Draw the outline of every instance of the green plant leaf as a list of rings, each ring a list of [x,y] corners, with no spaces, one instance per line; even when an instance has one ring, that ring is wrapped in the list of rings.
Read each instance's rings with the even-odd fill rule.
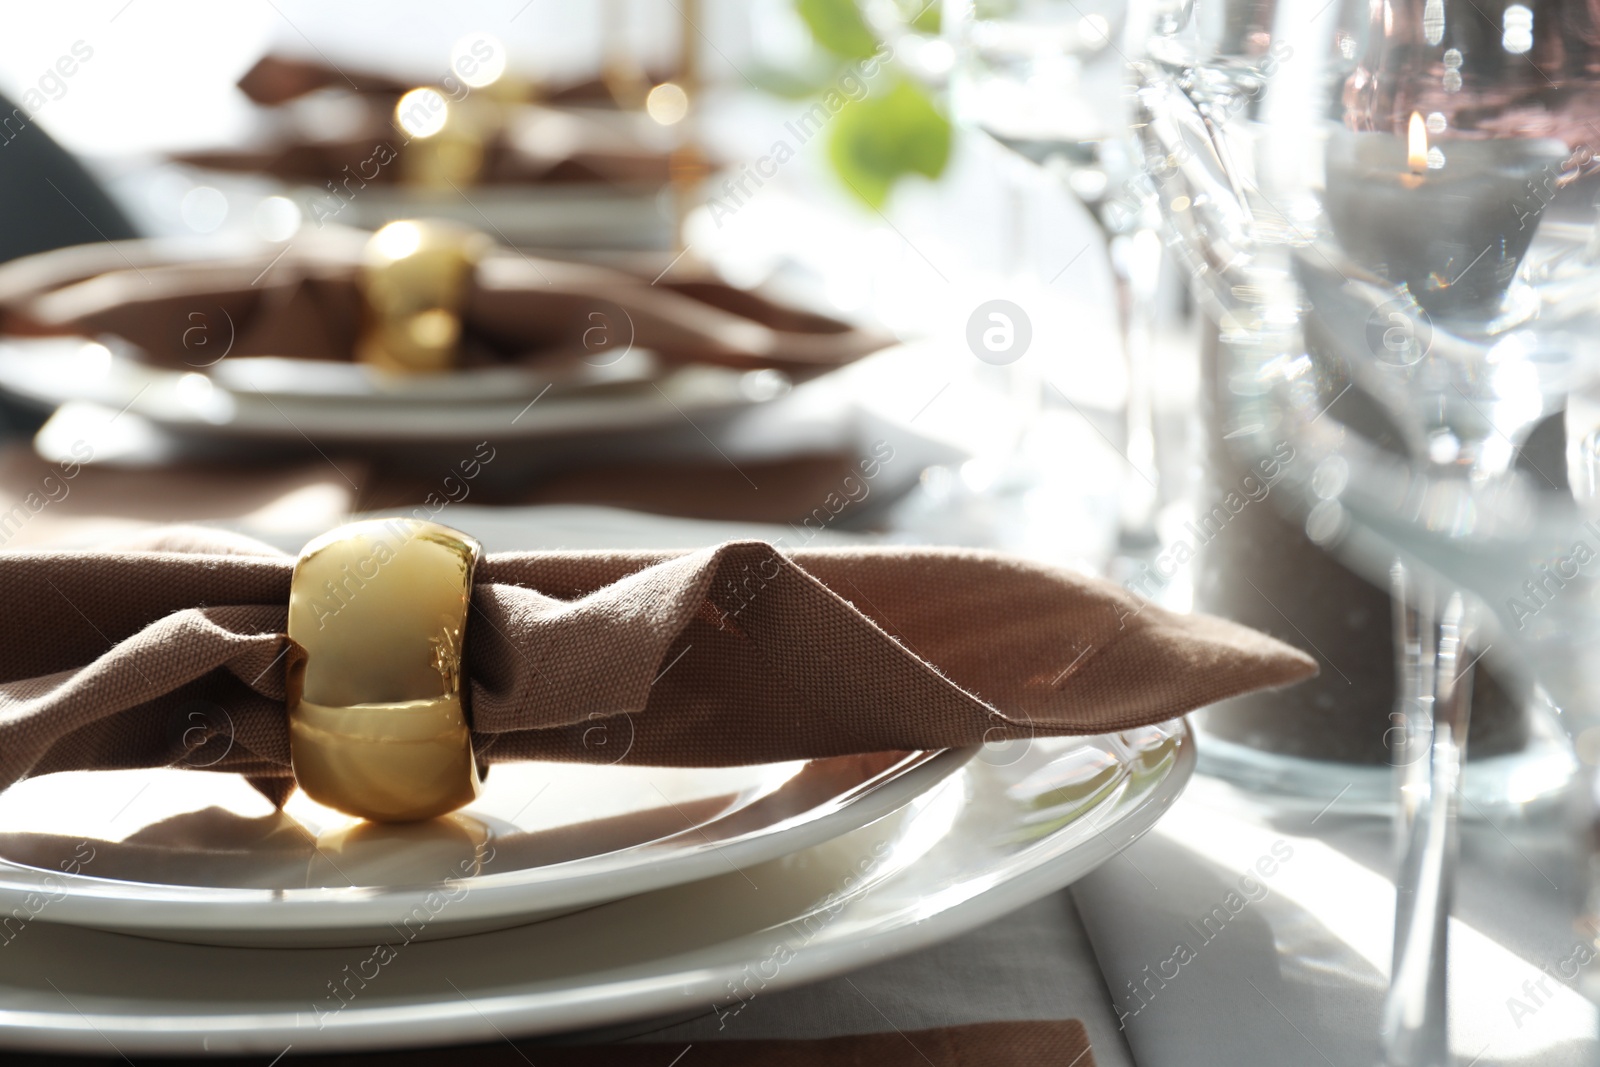
[[[914,30],[920,33],[935,36],[940,33],[942,24],[942,6],[939,0],[898,0],[897,5],[901,18]]]
[[[865,58],[875,54],[879,43],[869,28],[855,0],[797,0],[796,10],[820,45],[837,54],[849,58]]]
[[[882,208],[895,182],[908,175],[919,174],[932,179],[940,176],[949,160],[952,126],[921,87],[901,75],[886,93],[847,103],[837,115],[828,144],[829,159],[845,183],[869,206]]]

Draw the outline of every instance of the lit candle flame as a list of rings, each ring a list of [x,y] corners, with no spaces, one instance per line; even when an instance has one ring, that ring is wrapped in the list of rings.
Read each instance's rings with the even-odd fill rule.
[[[1421,173],[1427,169],[1428,161],[1428,149],[1426,126],[1420,113],[1414,111],[1409,121],[1408,136],[1408,163],[1412,172]]]

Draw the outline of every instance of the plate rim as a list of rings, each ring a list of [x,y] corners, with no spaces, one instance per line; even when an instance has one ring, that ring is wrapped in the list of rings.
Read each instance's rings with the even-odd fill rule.
[[[857,781],[825,801],[760,831],[723,841],[703,839],[670,856],[622,858],[657,842],[549,865],[502,872],[471,881],[473,891],[461,899],[441,927],[542,913],[548,909],[592,905],[695,881],[733,867],[754,865],[820,844],[891,814],[959,770],[979,751],[975,747],[913,751],[865,781]],[[0,856],[0,908],[48,888],[46,879],[79,890],[55,901],[39,920],[109,932],[172,931],[171,909],[184,909],[183,926],[214,933],[336,933],[342,929],[379,925],[407,912],[450,881],[398,886],[336,886],[289,890],[192,886],[68,874],[29,866]],[[748,804],[656,842],[707,829],[748,810]],[[624,891],[595,894],[593,890],[622,876],[630,879]],[[91,913],[102,908],[122,909],[114,924]],[[242,922],[236,908],[255,907],[255,924]],[[354,916],[348,912],[357,903],[381,915]],[[805,816],[830,802],[839,802],[833,809],[810,819]],[[295,894],[292,907],[272,902],[285,900],[285,893]],[[569,864],[587,864],[576,872],[559,870]],[[520,899],[537,890],[538,900]]]
[[[100,1051],[113,1039],[139,1054],[274,1054],[288,1041],[307,1053],[439,1047],[514,1037],[566,1033],[663,1016],[690,1003],[714,1012],[723,980],[736,976],[774,931],[804,919],[799,916],[716,945],[652,960],[648,991],[639,977],[586,976],[561,991],[509,991],[463,998],[348,1008],[323,1030],[303,1022],[299,1011],[172,1016],[129,1026],[133,1014],[91,1016],[74,1010],[54,1013],[0,1009],[0,1046],[62,1052]],[[873,930],[834,935],[838,945],[802,945],[761,991],[775,991],[831,977],[960,935],[1064,887],[1110,859],[1148,832],[1183,792],[1196,768],[1193,728],[1182,718],[1160,724],[1178,739],[1172,758],[1140,797],[1108,823],[1091,825],[1087,836],[1073,834],[1081,819],[1044,837],[998,865],[1008,871],[971,873],[931,899],[952,898],[946,908],[908,920],[903,906]],[[723,957],[715,969],[696,957],[714,951]],[[1094,804],[1091,812],[1113,803],[1124,789]]]
[[[686,412],[711,417],[753,409],[781,400],[781,395],[763,399],[746,396],[735,382],[746,372],[707,366],[681,368],[655,383],[656,388],[615,395],[582,391],[545,398],[537,419],[520,419],[529,405],[525,395],[457,400],[442,406],[412,397],[372,397],[322,396],[237,390],[215,383],[211,392],[232,407],[224,417],[171,409],[168,396],[187,373],[157,366],[137,365],[146,382],[143,388],[130,387],[113,395],[61,385],[46,389],[9,373],[12,366],[49,358],[49,348],[79,347],[95,341],[91,337],[0,338],[0,394],[50,413],[70,405],[123,411],[167,433],[232,441],[276,440],[308,433],[335,441],[415,442],[474,438],[489,420],[515,440],[656,429],[673,425]],[[719,384],[703,396],[693,392],[708,382],[707,372],[717,376]],[[427,413],[430,419],[408,418],[396,424],[397,415]]]

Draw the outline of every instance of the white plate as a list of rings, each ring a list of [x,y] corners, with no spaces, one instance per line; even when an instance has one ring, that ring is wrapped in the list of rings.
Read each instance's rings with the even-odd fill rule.
[[[391,937],[382,949],[218,949],[157,942],[35,921],[14,930],[0,955],[0,1046],[98,1054],[277,1054],[448,1044],[575,1030],[640,1018],[736,1010],[752,997],[842,972],[957,935],[1074,881],[1144,833],[1180,794],[1193,768],[1193,747],[1183,723],[1092,739],[1041,739],[1006,750],[987,749],[958,774],[883,820],[814,848],[757,866],[496,934],[414,944]]]
[[[371,230],[398,219],[424,217],[449,219],[471,227],[490,229],[502,242],[521,247],[671,249],[674,230],[670,201],[654,191],[621,189],[592,185],[506,187],[480,186],[472,192],[470,201],[455,191],[439,194],[373,187],[345,204],[352,209],[339,222]],[[327,189],[309,188],[292,192],[309,218],[317,204],[326,212]]]
[[[451,937],[512,926],[774,859],[858,828],[905,805],[968,761],[969,749],[914,754],[890,753],[748,767],[692,769],[533,763],[495,765],[478,800],[450,817],[398,827],[367,824],[317,805],[297,791],[280,813],[236,776],[180,769],[61,773],[27,780],[0,794],[0,914],[39,914],[45,921],[204,944],[273,946],[362,945],[402,928],[421,938]],[[624,750],[630,738],[600,734],[594,741]]]
[[[553,352],[541,358],[538,366],[507,364],[468,368],[441,375],[391,374],[362,362],[263,356],[239,356],[202,367],[212,384],[232,393],[254,393],[295,403],[305,400],[342,401],[353,398],[369,404],[388,404],[400,412],[418,404],[508,402],[520,397],[526,402],[548,391],[553,400],[575,391],[647,385],[662,378],[658,359],[649,351],[632,348],[602,364],[585,362],[581,353],[563,357]],[[132,362],[131,371],[149,373],[149,366]]]
[[[571,384],[570,368],[553,377],[510,367],[453,373],[432,391],[415,383],[381,387],[368,377],[323,366],[307,390],[285,388],[282,360],[240,359],[217,375],[160,368],[109,353],[106,346],[77,339],[8,340],[0,345],[0,391],[45,408],[88,405],[116,414],[128,413],[166,429],[205,436],[330,441],[423,441],[477,438],[490,426],[498,438],[530,438],[649,429],[776,399],[790,389],[787,377],[775,370],[738,371],[706,365],[685,366],[654,380],[629,362],[649,363],[648,353],[631,351],[613,367],[595,369],[594,382]]]

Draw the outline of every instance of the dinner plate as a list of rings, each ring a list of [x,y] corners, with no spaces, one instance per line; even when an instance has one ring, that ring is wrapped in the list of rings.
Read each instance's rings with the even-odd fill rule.
[[[638,1019],[717,1012],[728,1018],[752,999],[953,937],[1068,884],[1110,858],[1149,829],[1180,794],[1195,764],[1186,726],[1173,724],[1093,738],[1038,739],[985,749],[957,773],[871,825],[778,859],[515,929],[413,945],[397,934],[361,948],[278,951],[165,943],[34,920],[7,931],[0,957],[0,1046],[101,1054],[279,1054],[461,1043],[578,1030]]]
[[[675,236],[671,198],[662,191],[597,186],[592,184],[525,187],[477,186],[468,196],[454,190],[443,193],[375,187],[344,203],[349,210],[339,221],[373,230],[393,220],[422,217],[448,219],[470,227],[490,229],[503,241],[514,246],[567,248],[670,249]],[[326,212],[327,190],[300,186],[289,193],[312,219],[319,205]]]
[[[768,861],[848,832],[900,808],[967,762],[973,749],[915,753],[884,753],[734,768],[677,768],[537,763],[496,764],[479,799],[450,816],[410,825],[372,825],[318,805],[297,791],[279,812],[237,776],[182,769],[58,773],[27,780],[0,794],[0,937],[6,915],[203,944],[292,946],[365,944],[401,929],[418,941],[503,928]],[[596,753],[627,752],[626,727],[596,725],[590,740]],[[226,751],[201,749],[199,759],[216,762]],[[226,730],[226,724],[196,721],[192,728]]]
[[[232,393],[248,393],[297,404],[303,400],[342,401],[352,399],[402,410],[410,404],[477,403],[533,398],[547,392],[551,398],[563,398],[576,391],[598,393],[647,384],[663,377],[658,359],[645,349],[629,349],[618,357],[609,357],[602,363],[585,361],[584,354],[551,352],[541,357],[537,366],[510,364],[462,368],[446,374],[394,374],[362,362],[266,356],[242,356],[222,360],[204,369],[210,383]],[[128,370],[148,373],[149,366],[129,361]]]
[[[678,231],[670,189],[618,186],[597,182],[518,184],[480,184],[440,191],[369,183],[355,196],[331,194],[329,186],[280,181],[264,176],[179,163],[170,167],[140,168],[135,173],[111,176],[113,188],[135,204],[171,198],[175,203],[190,189],[203,186],[220,193],[227,203],[226,220],[253,235],[263,199],[284,196],[293,202],[308,228],[340,225],[375,230],[388,222],[409,218],[441,218],[492,233],[502,242],[515,247],[565,249],[587,254],[597,249],[672,250]],[[148,227],[166,225],[181,234],[193,234],[181,220],[141,219]]]
[[[498,439],[641,430],[775,400],[789,390],[789,379],[776,370],[739,371],[707,365],[691,365],[657,375],[649,352],[632,349],[614,362],[573,374],[573,360],[558,360],[543,375],[510,366],[462,370],[425,383],[378,379],[360,368],[309,367],[310,362],[275,359],[225,360],[210,373],[155,367],[111,352],[104,344],[80,339],[13,339],[0,343],[0,391],[42,409],[90,406],[115,417],[126,413],[168,430],[211,437],[312,439],[334,441],[423,441],[474,438],[492,426]]]

